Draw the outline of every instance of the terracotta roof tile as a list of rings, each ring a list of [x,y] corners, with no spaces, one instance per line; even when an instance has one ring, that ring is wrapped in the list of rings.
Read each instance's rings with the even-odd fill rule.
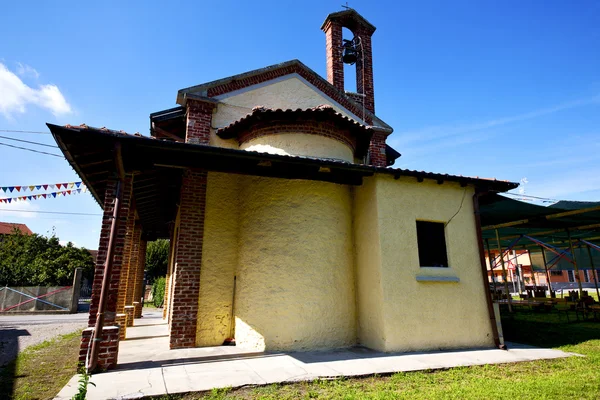
[[[4,235],[13,234],[15,228],[17,228],[22,234],[29,235],[33,234],[33,232],[24,224],[18,223],[14,223],[0,222],[0,235]]]

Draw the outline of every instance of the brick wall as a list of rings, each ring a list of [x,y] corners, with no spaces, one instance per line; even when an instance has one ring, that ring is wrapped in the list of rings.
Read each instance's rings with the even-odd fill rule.
[[[384,133],[375,131],[373,134],[369,147],[369,163],[374,166],[385,167],[387,166],[387,159],[385,150],[386,148],[386,136]]]
[[[127,277],[126,286],[125,306],[129,306],[133,304],[135,291],[136,281],[138,276],[138,272],[141,254],[140,253],[140,246],[142,230],[141,225],[138,221],[133,224],[133,230],[131,247],[130,264]]]
[[[206,171],[186,170],[183,176],[179,210],[180,214],[179,231],[176,246],[176,252],[174,276],[172,291],[172,306],[170,340],[170,348],[177,348],[194,347],[196,342],[196,332],[202,251],[203,239],[207,175]]]

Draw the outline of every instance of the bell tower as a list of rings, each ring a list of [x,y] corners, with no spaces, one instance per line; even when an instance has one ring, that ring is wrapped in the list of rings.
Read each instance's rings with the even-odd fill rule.
[[[374,100],[373,67],[371,38],[376,28],[352,8],[347,8],[346,10],[329,14],[321,27],[326,35],[327,69],[327,80],[341,91],[345,91],[344,82],[344,63],[356,65],[356,85],[358,96],[350,96],[359,103],[363,102],[365,109],[375,113]],[[347,28],[354,34],[353,38],[343,39],[342,34],[342,28]]]

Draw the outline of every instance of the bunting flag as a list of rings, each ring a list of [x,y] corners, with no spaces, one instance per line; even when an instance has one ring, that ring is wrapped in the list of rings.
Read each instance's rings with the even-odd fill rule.
[[[43,190],[54,190],[54,188],[59,189],[63,188],[66,189],[73,189],[74,187],[79,188],[84,186],[81,181],[77,182],[60,183],[52,184],[29,185],[13,186],[0,186],[0,190],[5,193],[13,193],[13,191],[22,192],[30,191],[31,192]]]
[[[84,185],[80,185],[80,188],[76,189],[59,191],[48,193],[36,194],[16,197],[8,198],[0,198],[0,203],[9,203],[21,201],[31,201],[35,200],[40,199],[54,198],[62,196],[74,195],[83,193],[87,192],[87,187]]]

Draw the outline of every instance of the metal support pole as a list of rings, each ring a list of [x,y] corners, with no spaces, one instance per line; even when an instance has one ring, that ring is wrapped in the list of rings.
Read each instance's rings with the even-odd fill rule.
[[[537,284],[535,276],[535,271],[531,262],[531,254],[530,250],[527,250],[528,258],[529,256],[530,262],[531,274],[534,287],[534,291],[536,290]]]
[[[497,242],[498,247],[499,255],[501,262],[502,270],[504,285],[507,297],[508,308],[511,313],[513,312],[512,305],[512,299],[510,295],[507,277],[507,274],[504,261],[504,258],[499,237],[499,233],[497,229],[495,230]]]
[[[494,270],[492,261],[492,254],[490,250],[489,239],[486,238],[485,240],[490,268],[491,275],[494,291],[494,298],[497,294],[497,284]]]
[[[579,291],[579,296],[581,299],[582,295],[582,287],[580,278],[579,274],[579,270],[577,264],[576,257],[574,251],[571,235],[570,231],[567,229],[570,251],[572,255],[572,262],[574,267],[575,273],[575,278],[578,285]]]
[[[552,289],[550,275],[547,265],[547,263],[544,249],[541,245],[540,247],[542,254],[544,266],[546,273],[547,282],[549,291],[549,296],[552,297]]]
[[[586,245],[590,261],[591,268],[593,273],[594,277],[595,288],[597,293],[598,299],[599,302],[600,300],[600,293],[598,285],[598,273],[596,269],[595,268],[593,258],[590,247],[589,245]]]

